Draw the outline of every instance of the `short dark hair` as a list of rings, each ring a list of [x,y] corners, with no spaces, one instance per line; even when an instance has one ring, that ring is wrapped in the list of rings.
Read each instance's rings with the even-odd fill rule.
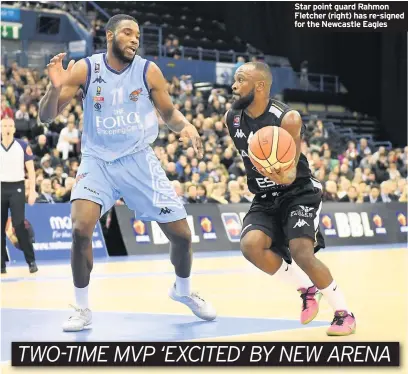
[[[121,21],[126,20],[135,21],[133,22],[138,23],[136,19],[134,17],[124,14],[119,14],[112,16],[107,23],[105,29],[106,31],[110,31],[115,32],[117,26]]]
[[[272,85],[272,73],[270,68],[269,65],[263,62],[258,61],[256,62],[249,62],[245,64],[250,65],[252,66],[263,75],[264,79],[266,79],[269,85]]]

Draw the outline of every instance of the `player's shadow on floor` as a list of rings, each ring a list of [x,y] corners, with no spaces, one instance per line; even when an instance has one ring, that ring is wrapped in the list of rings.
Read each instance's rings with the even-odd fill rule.
[[[185,339],[194,339],[214,334],[217,334],[217,329],[219,326],[216,319],[212,321],[197,321],[182,323],[175,323],[171,324],[173,331],[176,335],[181,337],[181,340]]]
[[[72,337],[73,337],[72,341],[77,342],[84,342],[88,341],[92,333],[92,328],[91,328],[76,332],[69,332],[65,333],[68,334]],[[91,340],[93,340],[92,338]]]

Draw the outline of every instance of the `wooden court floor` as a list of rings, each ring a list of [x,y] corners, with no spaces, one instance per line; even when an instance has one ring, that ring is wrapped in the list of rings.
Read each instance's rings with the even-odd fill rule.
[[[323,251],[318,255],[329,267],[346,296],[350,308],[357,318],[357,334],[347,337],[327,337],[325,331],[332,319],[332,311],[323,297],[320,306],[320,311],[315,321],[304,327],[298,322],[301,300],[295,290],[273,278],[260,272],[237,253],[218,254],[214,257],[196,256],[193,266],[193,288],[215,305],[219,316],[215,322],[201,322],[183,305],[174,302],[168,298],[167,293],[174,280],[173,268],[167,258],[128,258],[122,261],[95,262],[90,288],[90,301],[94,316],[93,328],[85,333],[62,333],[61,324],[70,314],[69,303],[74,303],[70,263],[39,266],[40,270],[37,274],[29,274],[26,266],[10,266],[7,274],[1,277],[1,304],[2,308],[1,331],[1,365],[2,373],[131,373],[197,371],[201,373],[217,373],[222,371],[247,372],[255,369],[219,368],[181,369],[99,368],[11,368],[10,363],[10,341],[142,341],[153,340],[182,341],[396,341],[401,342],[401,367],[388,369],[380,368],[273,368],[274,373],[298,373],[303,372],[334,373],[408,373],[407,357],[408,309],[408,251],[404,248],[383,249],[360,249]],[[265,372],[271,368],[256,368]]]

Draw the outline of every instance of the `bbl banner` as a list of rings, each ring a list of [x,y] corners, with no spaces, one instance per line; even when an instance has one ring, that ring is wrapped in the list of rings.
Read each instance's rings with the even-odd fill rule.
[[[72,223],[70,213],[70,204],[35,204],[32,206],[26,205],[26,216],[25,225],[29,232],[30,237],[33,243],[35,254],[37,260],[69,259],[71,250],[72,238]],[[10,217],[9,217],[6,224],[6,243],[9,253],[10,261],[25,262],[24,256],[21,250]],[[107,256],[107,252],[105,243],[100,224],[98,222],[93,234],[93,252],[95,257],[103,257]]]

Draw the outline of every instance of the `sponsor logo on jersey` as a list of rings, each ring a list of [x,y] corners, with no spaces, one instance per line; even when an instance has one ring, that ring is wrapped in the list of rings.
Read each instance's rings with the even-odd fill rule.
[[[94,96],[93,101],[96,102],[104,102],[104,97],[98,96]]]
[[[101,92],[101,87],[99,86],[97,86],[96,95],[99,96],[100,96]]]
[[[100,103],[99,104],[98,102],[94,104],[94,107],[96,111],[100,112],[101,111],[101,107],[102,107]]]
[[[233,125],[235,127],[239,127],[240,125],[240,117],[241,116],[238,115],[234,116]]]
[[[299,205],[299,207],[300,209],[291,212],[291,217],[296,216],[307,218],[312,218],[313,216],[313,212],[314,208],[301,205]]]
[[[95,63],[94,68],[94,73],[99,73],[100,71],[100,65],[99,63]]]
[[[96,115],[95,118],[95,123],[98,134],[105,135],[109,135],[126,134],[134,132],[143,128],[138,112],[130,112],[126,114],[121,110],[115,111],[115,116],[108,117],[104,117]]]
[[[136,90],[135,90],[130,93],[129,98],[132,101],[136,101],[134,102],[138,101],[139,97],[139,96],[143,90],[144,89],[140,88]]]

